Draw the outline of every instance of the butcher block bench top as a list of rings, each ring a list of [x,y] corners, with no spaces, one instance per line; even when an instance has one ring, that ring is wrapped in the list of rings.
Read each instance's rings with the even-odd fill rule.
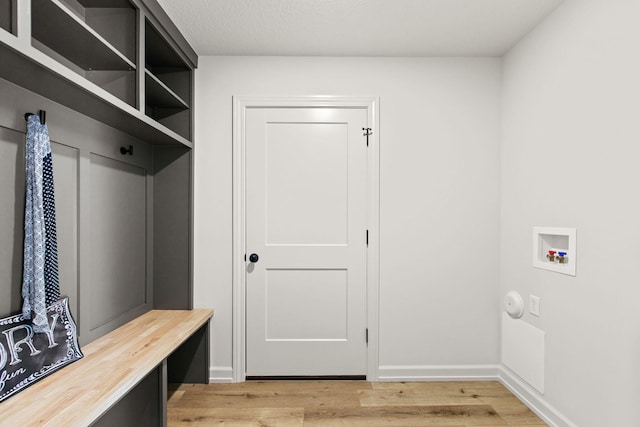
[[[98,419],[132,389],[213,316],[213,310],[206,309],[188,310],[152,310],[83,347],[84,358],[50,375],[17,394],[0,403],[0,426],[87,426]]]

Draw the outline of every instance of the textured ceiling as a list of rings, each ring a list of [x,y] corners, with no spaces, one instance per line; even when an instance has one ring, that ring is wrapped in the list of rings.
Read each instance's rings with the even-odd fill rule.
[[[317,56],[501,56],[523,36],[559,5],[564,0],[158,0],[199,55],[276,55]]]

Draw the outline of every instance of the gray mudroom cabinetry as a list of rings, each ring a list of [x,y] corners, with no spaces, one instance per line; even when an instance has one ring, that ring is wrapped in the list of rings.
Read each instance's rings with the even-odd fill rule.
[[[152,309],[192,309],[192,220],[193,72],[197,65],[197,56],[155,0],[0,0],[0,201],[0,316],[20,311],[21,298],[24,180],[25,113],[45,110],[53,148],[61,287],[62,293],[69,296],[72,312],[78,324],[81,346]],[[169,360],[170,379],[172,366],[182,379],[207,383],[208,353],[203,333],[195,334],[189,350]]]

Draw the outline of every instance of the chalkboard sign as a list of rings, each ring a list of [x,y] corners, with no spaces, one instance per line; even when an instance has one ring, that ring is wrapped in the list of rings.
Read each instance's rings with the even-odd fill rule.
[[[49,327],[48,331],[43,333],[34,333],[29,320],[25,320],[21,314],[0,319],[0,401],[5,399],[19,392],[23,389],[61,368],[83,357],[78,344],[76,326],[70,314],[68,304],[68,298],[64,298],[46,308]]]

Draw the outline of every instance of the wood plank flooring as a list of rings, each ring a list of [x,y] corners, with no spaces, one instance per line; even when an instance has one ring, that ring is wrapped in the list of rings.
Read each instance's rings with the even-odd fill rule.
[[[483,426],[543,426],[547,425],[498,382],[437,382],[373,383],[361,381],[250,381],[236,384],[193,384],[169,385],[168,416],[168,427],[233,426],[277,426],[350,426],[437,426],[460,427]]]

